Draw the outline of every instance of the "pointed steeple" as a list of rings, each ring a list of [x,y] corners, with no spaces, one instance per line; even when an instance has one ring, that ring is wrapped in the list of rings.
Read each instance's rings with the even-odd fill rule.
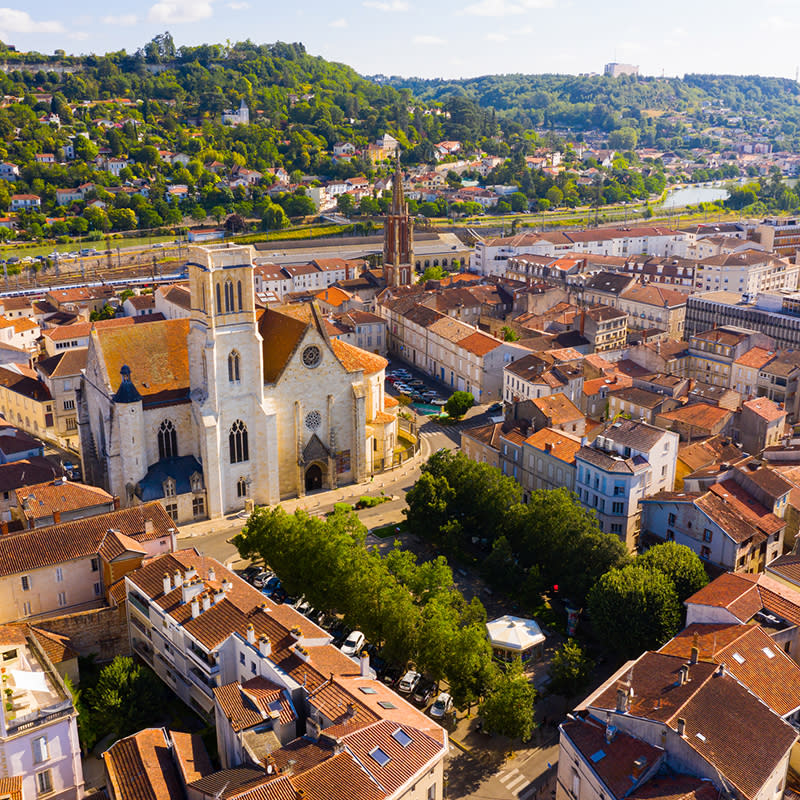
[[[392,197],[392,201],[390,213],[394,215],[405,215],[407,212],[405,197],[403,187],[403,178],[400,164],[399,149],[396,153],[395,171],[393,176]]]
[[[392,190],[392,202],[387,214],[384,229],[384,246],[383,250],[384,270],[384,277],[387,286],[395,286],[410,285],[413,281],[413,232],[403,188],[403,178],[398,152],[396,159]]]

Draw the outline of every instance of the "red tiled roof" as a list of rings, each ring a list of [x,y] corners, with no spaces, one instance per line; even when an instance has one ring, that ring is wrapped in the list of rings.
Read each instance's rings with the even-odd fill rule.
[[[113,795],[120,800],[160,800],[182,796],[182,787],[170,751],[164,730],[160,728],[149,728],[116,742],[102,754]]]
[[[53,516],[54,513],[63,513],[96,506],[113,504],[113,497],[103,489],[79,483],[75,483],[62,479],[26,486],[15,490],[17,504],[27,519],[38,519]]]

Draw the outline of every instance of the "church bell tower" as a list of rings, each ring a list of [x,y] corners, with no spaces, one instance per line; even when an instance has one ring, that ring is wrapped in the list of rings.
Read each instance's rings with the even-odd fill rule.
[[[398,155],[397,159],[392,190],[392,202],[385,221],[384,232],[383,265],[386,287],[410,286],[413,281],[414,256],[413,251],[413,231],[404,194],[402,174]]]

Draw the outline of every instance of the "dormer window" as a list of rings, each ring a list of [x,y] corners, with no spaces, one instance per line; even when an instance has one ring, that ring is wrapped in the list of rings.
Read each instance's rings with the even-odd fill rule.
[[[163,483],[164,497],[171,497],[175,496],[176,492],[176,485],[174,479],[169,478]]]
[[[198,492],[202,491],[202,477],[199,473],[195,472],[190,476],[190,482],[191,488],[193,492]]]

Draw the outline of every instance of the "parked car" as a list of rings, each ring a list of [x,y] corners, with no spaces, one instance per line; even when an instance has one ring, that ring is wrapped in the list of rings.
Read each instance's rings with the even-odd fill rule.
[[[443,718],[452,711],[453,703],[451,696],[445,692],[441,692],[429,710],[431,717],[439,719]]]
[[[427,678],[422,678],[418,683],[413,693],[412,700],[419,705],[423,705],[427,704],[437,691],[438,687],[434,680]]]
[[[442,407],[446,405],[446,401],[440,398],[437,398],[430,401],[430,404],[438,407]]]
[[[274,573],[267,570],[262,570],[253,576],[251,582],[254,587],[258,589],[263,589],[271,578],[274,577]]]
[[[503,411],[503,402],[495,402],[487,408],[487,413],[491,414]]]
[[[383,683],[390,687],[394,686],[403,674],[402,670],[399,667],[389,666],[384,671],[381,677]]]
[[[412,694],[416,688],[421,678],[421,674],[413,670],[408,670],[399,682],[397,688],[400,693],[408,695]]]
[[[256,565],[250,565],[241,571],[241,577],[248,582],[252,583],[253,578],[260,573],[263,572],[262,568]],[[69,462],[65,462],[64,466],[66,471],[69,472],[72,468],[72,464]]]
[[[340,649],[342,653],[348,656],[353,656],[360,652],[366,642],[364,634],[356,629],[349,636],[341,646]]]

